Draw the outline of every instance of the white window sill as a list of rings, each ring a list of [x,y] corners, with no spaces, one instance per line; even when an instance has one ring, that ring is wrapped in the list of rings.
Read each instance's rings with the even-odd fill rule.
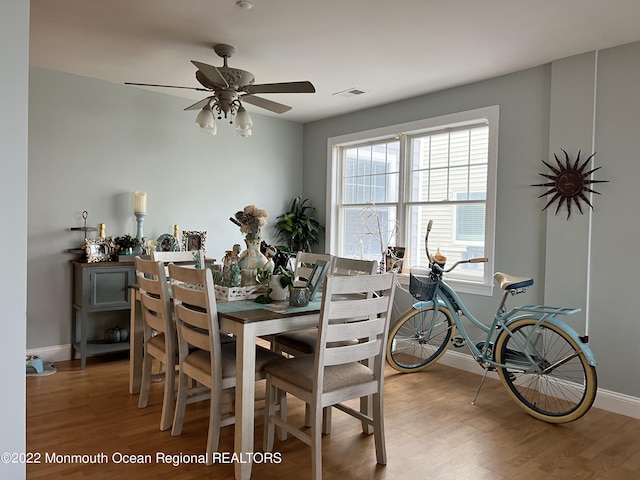
[[[467,282],[459,280],[445,278],[446,283],[454,289],[458,293],[463,293],[487,296],[492,296],[494,287],[493,283],[489,285],[473,282]],[[408,290],[409,284],[409,274],[399,274],[398,279],[399,283]]]

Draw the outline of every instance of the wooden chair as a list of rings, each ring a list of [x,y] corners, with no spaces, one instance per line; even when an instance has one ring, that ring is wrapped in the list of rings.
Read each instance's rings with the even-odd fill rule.
[[[178,265],[185,265],[187,264],[192,265],[196,263],[196,259],[194,258],[194,254],[197,254],[200,265],[204,268],[205,264],[205,255],[203,249],[198,251],[151,251],[151,259],[155,261],[162,261],[167,265],[170,263],[174,263]],[[167,275],[168,277],[168,269],[166,269]]]
[[[172,436],[177,436],[182,433],[186,404],[210,398],[210,413],[206,454],[210,465],[215,451],[217,451],[221,427],[235,423],[235,418],[232,413],[222,418],[222,401],[223,393],[233,394],[236,383],[235,368],[235,343],[221,343],[212,273],[210,269],[195,269],[169,264],[168,268],[173,297],[174,309],[178,338],[179,359],[178,392],[172,431]],[[261,347],[256,346],[256,380],[265,378],[263,367],[269,362],[281,359],[280,355]],[[191,388],[189,379],[194,380],[197,386]]]
[[[333,276],[327,277],[323,296],[315,354],[289,358],[266,366],[267,382],[263,447],[266,452],[272,451],[274,442],[274,425],[279,427],[311,446],[312,462],[312,480],[322,479],[322,461],[321,436],[322,412],[325,407],[334,406],[373,427],[377,462],[385,466],[387,460],[384,434],[383,399],[385,348],[390,322],[392,304],[396,281],[394,272],[377,275],[345,276]],[[286,392],[299,398],[311,406],[311,428],[309,434],[288,423],[286,416]],[[372,396],[373,408],[367,415],[341,403],[347,400]],[[361,339],[357,344],[345,345],[341,343],[354,338]],[[276,404],[283,406],[276,415]],[[373,292],[382,292],[381,296],[373,296]],[[367,365],[362,361],[373,360]]]
[[[294,273],[294,286],[304,286],[308,280],[311,273],[316,262],[320,260],[331,262],[332,258],[331,254],[317,254],[309,252],[300,252],[302,251],[296,253],[296,261]]]
[[[274,339],[274,351],[281,352],[295,356],[310,354],[315,352],[317,329],[313,328],[294,332],[288,332],[276,335]],[[378,264],[376,260],[368,260],[354,259],[342,257],[333,257],[330,268],[329,275],[360,275],[365,274],[370,275],[377,272]]]
[[[164,367],[164,389],[160,428],[163,431],[171,427],[175,401],[175,379],[177,344],[175,327],[172,316],[171,302],[168,291],[168,285],[163,262],[146,260],[136,257],[134,261],[139,289],[143,323],[143,340],[144,350],[141,385],[138,407],[144,409],[147,405],[152,373],[152,364],[155,357]]]
[[[303,330],[279,334],[274,337],[273,342],[273,350],[280,353],[284,353],[291,356],[295,356],[306,355],[315,353],[317,338],[317,328],[312,328]],[[378,263],[374,260],[353,259],[344,257],[333,257],[329,274],[332,275],[371,275],[377,273]],[[324,416],[323,433],[329,434],[331,429],[331,410],[327,409]],[[310,412],[308,404],[305,411],[305,425],[310,426]],[[357,343],[356,339],[352,339],[342,343],[351,344]],[[363,398],[363,402],[368,401]]]

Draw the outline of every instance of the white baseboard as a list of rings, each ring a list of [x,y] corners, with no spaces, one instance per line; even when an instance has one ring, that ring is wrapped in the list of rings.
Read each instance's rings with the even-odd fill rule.
[[[27,350],[26,355],[36,355],[40,357],[45,361],[54,363],[60,361],[66,361],[71,360],[71,344],[61,345],[37,348]],[[79,358],[78,356],[75,357]]]
[[[640,420],[640,398],[635,397],[599,388],[598,388],[594,405],[595,407],[615,413],[635,418]],[[484,371],[470,355],[457,352],[450,348],[439,361],[442,364],[480,375],[484,374]],[[494,372],[489,372],[487,376],[494,379],[499,379],[498,375]]]
[[[611,412],[635,418],[640,419],[640,398],[635,397],[599,388],[595,399],[594,406]],[[457,352],[450,348],[439,361],[442,364],[480,375],[484,373],[480,367],[470,355]],[[62,345],[31,349],[26,352],[27,355],[39,355],[43,360],[52,362],[69,360],[71,357],[71,345]],[[488,372],[488,378],[499,379],[495,372]]]

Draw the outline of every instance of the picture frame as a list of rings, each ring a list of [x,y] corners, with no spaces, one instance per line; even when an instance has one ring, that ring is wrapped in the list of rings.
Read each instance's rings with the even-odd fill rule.
[[[113,237],[106,238],[85,238],[85,243],[84,250],[86,255],[87,263],[107,262],[111,260],[116,248]]]
[[[312,271],[309,277],[307,284],[307,288],[309,291],[309,301],[313,301],[317,292],[318,292],[321,286],[328,271],[329,266],[329,262],[324,260],[317,260],[313,267]]]
[[[393,246],[388,247],[385,253],[385,272],[391,272],[402,273],[403,268],[403,264],[405,253],[405,247]]]
[[[182,250],[187,251],[201,250],[205,252],[206,231],[183,231],[182,236]]]
[[[161,235],[157,238],[157,242],[155,250],[158,251],[179,251],[180,249],[177,239],[168,233],[166,233]]]

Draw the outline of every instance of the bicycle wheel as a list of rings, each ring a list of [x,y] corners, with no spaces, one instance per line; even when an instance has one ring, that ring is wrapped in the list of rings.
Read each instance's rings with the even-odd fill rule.
[[[451,311],[441,306],[436,313],[433,306],[420,309],[412,309],[406,312],[395,322],[390,331],[386,349],[386,358],[390,366],[399,371],[405,373],[418,371],[437,361],[445,352],[452,334],[454,322]]]
[[[545,322],[538,325],[538,320],[534,318],[525,318],[514,322],[509,327],[513,334],[503,331],[497,338],[494,351],[496,361],[507,366],[497,368],[499,376],[512,398],[528,413],[534,417],[550,423],[566,423],[582,417],[591,407],[596,396],[597,380],[595,368],[589,364],[574,339],[558,326]],[[528,355],[538,364],[539,371],[531,371]]]

